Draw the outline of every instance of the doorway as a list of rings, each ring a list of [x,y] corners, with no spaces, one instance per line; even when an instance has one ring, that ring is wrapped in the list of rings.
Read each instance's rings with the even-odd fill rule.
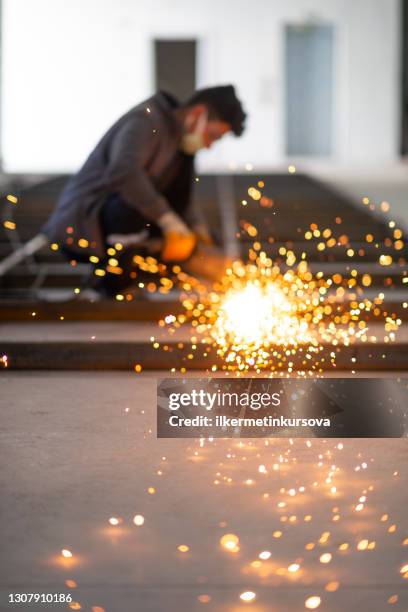
[[[154,55],[155,87],[156,91],[163,90],[174,95],[178,100],[182,102],[189,98],[196,89],[196,65],[197,41],[193,39],[156,39],[154,42]]]

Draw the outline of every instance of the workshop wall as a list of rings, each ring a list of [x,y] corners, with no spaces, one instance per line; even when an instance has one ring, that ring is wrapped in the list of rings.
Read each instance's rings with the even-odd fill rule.
[[[1,146],[5,170],[12,172],[62,172],[75,170],[104,131],[120,114],[151,93],[154,89],[152,42],[154,38],[198,38],[197,86],[231,82],[235,84],[249,114],[248,129],[244,137],[236,141],[230,136],[212,150],[200,154],[200,171],[220,171],[241,169],[248,163],[260,170],[271,169],[288,162],[285,155],[285,26],[289,24],[320,23],[331,24],[335,27],[334,67],[334,102],[332,163],[368,163],[389,162],[397,158],[399,143],[399,47],[400,43],[399,0],[251,0],[206,0],[201,2],[185,0],[3,0],[2,34]]]

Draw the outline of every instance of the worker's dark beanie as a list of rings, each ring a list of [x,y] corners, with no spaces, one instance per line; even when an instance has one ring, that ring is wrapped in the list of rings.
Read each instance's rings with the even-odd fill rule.
[[[206,88],[196,91],[186,103],[186,105],[203,104],[207,105],[211,114],[224,121],[230,124],[235,135],[240,136],[243,132],[246,115],[242,107],[240,100],[236,97],[234,86],[230,85],[225,85]]]

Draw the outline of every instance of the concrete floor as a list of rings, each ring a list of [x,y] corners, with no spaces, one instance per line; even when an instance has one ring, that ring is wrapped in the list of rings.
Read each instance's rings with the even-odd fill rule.
[[[237,441],[217,440],[200,447],[198,440],[157,440],[155,436],[156,378],[124,373],[75,373],[1,372],[0,490],[1,562],[0,611],[11,609],[4,604],[7,592],[66,592],[65,580],[75,580],[77,587],[68,589],[79,604],[72,608],[96,612],[167,612],[205,610],[220,612],[298,612],[304,608],[307,597],[320,596],[322,611],[341,612],[348,609],[374,612],[391,609],[402,611],[408,610],[407,587],[399,568],[408,561],[406,470],[408,440],[343,440],[343,448],[338,447],[340,440],[313,439]],[[232,554],[220,546],[220,537],[228,532],[238,535],[240,551]],[[256,592],[255,602],[246,605],[239,597],[245,591]],[[34,609],[67,610],[67,604],[52,604]],[[376,542],[373,549],[357,550],[359,541]],[[136,513],[145,516],[144,525],[137,527],[131,522]],[[354,509],[361,495],[368,497],[360,513]],[[318,560],[323,553],[332,553],[332,561],[325,565]],[[324,589],[329,582],[340,583],[335,593]],[[65,547],[73,552],[72,559],[64,559],[60,554]],[[270,550],[271,558],[260,562],[258,554]],[[291,574],[286,568],[296,562],[300,571]],[[109,525],[109,517],[121,519],[117,527]],[[178,545],[188,545],[189,552],[179,552]],[[347,542],[349,548],[342,552],[338,547]],[[265,465],[266,473],[259,472],[259,465]],[[332,483],[325,481],[333,470]]]

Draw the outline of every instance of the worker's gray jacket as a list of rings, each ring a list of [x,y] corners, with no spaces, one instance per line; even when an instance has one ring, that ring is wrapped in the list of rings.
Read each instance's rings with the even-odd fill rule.
[[[129,111],[116,122],[102,138],[79,171],[68,182],[60,197],[56,207],[43,229],[50,240],[62,244],[68,244],[72,250],[84,253],[83,249],[76,247],[80,238],[88,240],[90,245],[89,251],[102,255],[105,247],[101,232],[99,220],[100,209],[108,194],[117,193],[131,206],[136,208],[148,221],[155,221],[171,208],[161,193],[163,182],[171,169],[172,161],[176,158],[181,137],[181,126],[173,112],[178,103],[170,96],[162,91]]]

